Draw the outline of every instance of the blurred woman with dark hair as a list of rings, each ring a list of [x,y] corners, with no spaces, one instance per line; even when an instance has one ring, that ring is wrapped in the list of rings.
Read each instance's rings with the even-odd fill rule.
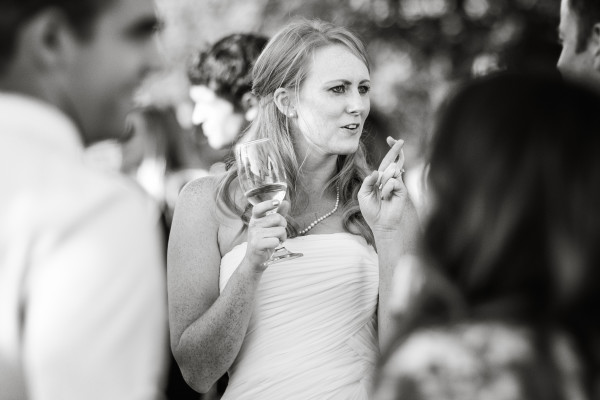
[[[600,138],[596,131],[600,126],[600,98],[594,93],[573,84],[549,78],[502,74],[474,82],[463,89],[449,102],[441,114],[430,157],[429,186],[432,203],[431,214],[425,231],[420,269],[424,283],[400,324],[394,345],[385,354],[380,371],[376,398],[445,399],[598,399],[597,381],[600,320],[597,315],[600,255]]]

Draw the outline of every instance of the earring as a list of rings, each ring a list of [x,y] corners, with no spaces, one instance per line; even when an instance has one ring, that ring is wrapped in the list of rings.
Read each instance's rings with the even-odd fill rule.
[[[294,111],[290,111],[288,114],[288,115],[290,118],[294,118],[296,117],[296,113]]]

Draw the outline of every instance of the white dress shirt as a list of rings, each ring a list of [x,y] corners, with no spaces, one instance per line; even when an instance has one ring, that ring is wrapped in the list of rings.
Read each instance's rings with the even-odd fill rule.
[[[52,106],[24,96],[0,94],[0,399],[70,400],[109,399],[155,399],[161,396],[168,354],[165,274],[162,237],[159,230],[157,210],[141,191],[123,177],[91,168],[84,163],[82,143],[75,127],[67,117]]]

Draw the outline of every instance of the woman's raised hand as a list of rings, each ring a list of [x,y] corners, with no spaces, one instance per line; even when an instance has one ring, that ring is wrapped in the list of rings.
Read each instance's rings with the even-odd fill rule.
[[[358,199],[362,214],[376,236],[379,233],[387,234],[397,232],[400,228],[404,210],[406,206],[410,202],[407,190],[402,179],[403,168],[405,159],[402,149],[404,141],[387,137],[387,143],[391,147],[381,163],[378,169],[364,179],[358,195]]]
[[[248,225],[247,248],[245,258],[248,263],[258,272],[264,271],[267,266],[265,263],[277,247],[287,239],[286,229],[287,221],[283,215],[287,214],[290,205],[288,201],[269,200],[255,205],[252,211],[252,216]],[[266,214],[270,211],[278,211],[274,213]]]

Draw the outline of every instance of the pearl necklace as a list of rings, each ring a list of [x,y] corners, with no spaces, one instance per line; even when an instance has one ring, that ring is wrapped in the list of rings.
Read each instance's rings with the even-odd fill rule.
[[[300,236],[304,235],[318,224],[333,214],[338,208],[340,196],[339,195],[339,187],[340,186],[336,187],[336,200],[334,208],[331,211],[315,220],[304,229],[298,232],[299,237]]]

